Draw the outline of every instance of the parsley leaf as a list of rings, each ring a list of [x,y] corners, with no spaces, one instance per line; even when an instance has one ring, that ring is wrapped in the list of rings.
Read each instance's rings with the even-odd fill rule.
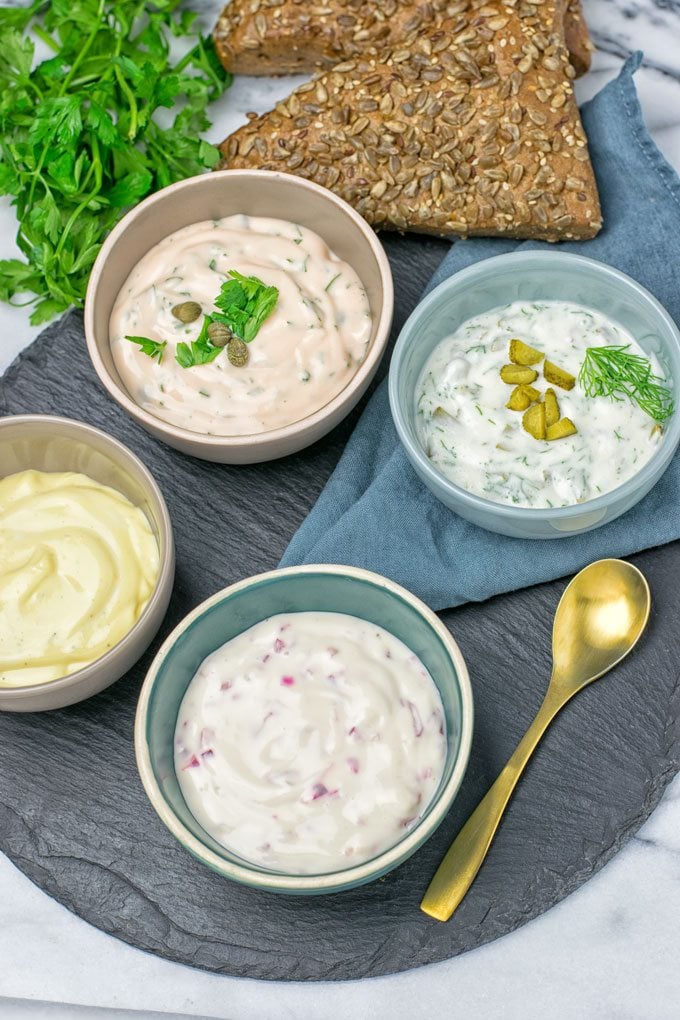
[[[277,305],[279,290],[274,286],[268,286],[255,276],[246,277],[235,270],[229,270],[229,278],[222,286],[215,303],[220,312],[213,315],[213,320],[224,324],[246,343],[251,342],[259,331],[260,327]]]
[[[155,341],[149,338],[138,336],[132,336],[126,335],[125,339],[139,345],[142,352],[152,358],[157,360],[159,364],[162,362],[163,353],[167,345],[167,341]]]
[[[221,353],[222,348],[214,346],[209,340],[207,330],[212,320],[211,316],[205,315],[201,330],[197,339],[189,344],[183,342],[177,343],[175,358],[181,367],[188,368],[212,362]]]
[[[205,110],[232,82],[217,58],[211,39],[197,33],[192,13],[179,9],[182,0],[32,0],[24,7],[0,9],[0,192],[12,198],[18,221],[17,243],[23,258],[0,260],[0,300],[12,301],[20,293],[32,294],[36,306],[31,321],[44,321],[72,305],[83,305],[89,271],[106,235],[128,208],[158,188],[215,166],[220,152],[199,135],[211,126]],[[35,62],[35,36],[52,52],[47,60]],[[157,121],[154,116],[160,108],[173,109]]]

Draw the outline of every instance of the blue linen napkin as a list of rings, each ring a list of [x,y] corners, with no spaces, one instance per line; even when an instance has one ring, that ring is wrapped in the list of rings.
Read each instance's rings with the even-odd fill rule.
[[[435,609],[451,607],[571,574],[598,557],[622,556],[680,538],[680,453],[644,500],[616,521],[591,532],[557,540],[528,541],[494,534],[469,523],[442,505],[418,479],[401,447],[390,413],[385,380],[371,399],[323,493],[285,551],[281,566],[305,563],[342,563],[372,569],[404,585]],[[605,227],[595,240],[563,243],[562,248],[612,264],[645,285],[680,323],[680,179],[661,154],[646,130],[632,77],[643,57],[640,52],[628,59],[619,76],[581,109],[601,198]],[[476,239],[454,244],[427,289],[476,261],[506,252],[544,248],[546,243],[500,239]]]

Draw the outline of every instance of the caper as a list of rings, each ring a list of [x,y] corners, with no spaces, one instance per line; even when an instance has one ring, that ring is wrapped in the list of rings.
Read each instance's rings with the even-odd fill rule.
[[[211,322],[208,327],[207,333],[211,343],[216,347],[225,347],[234,337],[233,333],[225,324],[218,322]]]
[[[247,362],[249,358],[249,353],[247,345],[240,339],[234,337],[229,342],[227,349],[227,356],[230,363],[236,367],[243,367]]]
[[[195,321],[201,314],[202,310],[200,305],[194,301],[187,301],[177,305],[172,308],[172,312],[173,316],[183,323],[187,324]]]

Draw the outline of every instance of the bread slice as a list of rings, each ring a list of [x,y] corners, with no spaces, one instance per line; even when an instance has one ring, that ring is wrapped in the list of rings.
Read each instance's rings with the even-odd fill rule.
[[[590,69],[592,56],[594,49],[583,12],[580,0],[569,0],[564,17],[565,42],[570,62],[578,77],[583,75]]]
[[[561,0],[454,0],[446,6],[451,13],[427,29],[415,24],[397,48],[372,51],[322,72],[270,112],[256,117],[222,143],[222,168],[250,167],[291,172],[324,185],[348,201],[374,226],[446,236],[492,235],[553,240],[593,237],[602,226],[596,186],[572,85],[574,73],[566,55]]]
[[[248,75],[284,75],[288,73],[310,73],[360,55],[368,49],[378,46],[394,46],[416,26],[420,27],[445,14],[449,0],[301,0],[232,0],[221,13],[214,30],[215,49],[224,65],[234,73]],[[581,8],[581,0],[569,0],[565,16],[565,36],[571,62],[578,76],[590,67],[592,47]]]

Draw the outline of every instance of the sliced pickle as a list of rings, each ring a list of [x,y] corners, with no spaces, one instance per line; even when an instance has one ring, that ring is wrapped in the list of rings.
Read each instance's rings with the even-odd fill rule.
[[[574,376],[550,361],[546,360],[543,367],[543,373],[545,378],[548,382],[565,390],[571,390],[574,386],[576,381]]]
[[[546,414],[545,403],[534,403],[524,414],[522,420],[523,429],[538,440],[544,440],[546,437],[546,422],[545,418]]]
[[[539,390],[529,384],[523,384],[521,388],[530,399],[531,402],[535,402],[539,400],[541,394]]]
[[[531,405],[532,401],[530,397],[525,391],[525,389],[522,385],[518,385],[513,390],[506,404],[507,408],[514,411],[525,411]]]
[[[509,384],[529,384],[535,381],[539,373],[532,368],[513,364],[506,364],[500,370],[500,375],[502,380]]]
[[[540,392],[534,387],[528,384],[516,386],[512,392],[506,406],[509,409],[517,411],[524,411],[534,402],[538,400],[540,396]]]
[[[578,431],[572,420],[564,416],[556,423],[549,426],[546,431],[546,436],[547,440],[551,441],[555,440],[576,434]]]
[[[544,399],[546,407],[546,427],[548,428],[558,422],[560,418],[560,410],[558,401],[555,393],[552,388],[547,388]]]
[[[511,339],[509,345],[509,357],[511,362],[523,366],[528,366],[540,362],[544,356],[541,352],[530,346],[518,339]]]

